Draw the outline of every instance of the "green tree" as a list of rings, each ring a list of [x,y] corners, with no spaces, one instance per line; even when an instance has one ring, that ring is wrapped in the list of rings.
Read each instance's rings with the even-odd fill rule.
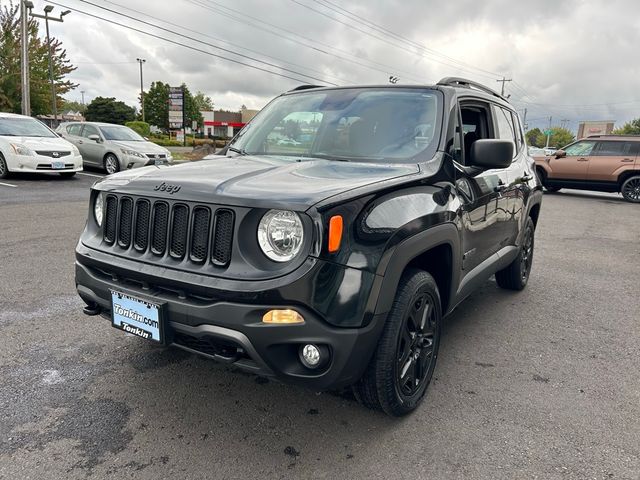
[[[193,97],[194,104],[195,104],[199,111],[213,110],[214,106],[213,100],[202,92],[198,91]]]
[[[164,130],[168,130],[168,115],[169,107],[168,103],[169,99],[169,85],[159,81],[152,83],[148,92],[145,92],[144,96],[145,102],[145,118],[146,122],[159,128]]]
[[[19,6],[10,2],[0,6],[0,111],[7,111],[17,113],[21,112],[22,95],[21,90],[21,43]],[[52,113],[51,87],[49,78],[48,47],[45,39],[39,38],[39,25],[37,19],[31,18],[28,23],[30,69],[30,95],[32,115]],[[76,69],[67,58],[66,51],[58,39],[52,36],[51,43],[54,81],[56,88],[57,106],[59,110],[64,102],[62,96],[78,86],[66,79],[67,75]]]
[[[625,135],[640,135],[640,117],[626,123],[621,127],[614,130],[613,131],[614,134]]]
[[[63,112],[72,111],[77,111],[84,114],[86,110],[86,105],[82,104],[81,102],[73,101],[69,101],[63,98],[63,102],[60,111],[65,111]]]
[[[543,135],[542,131],[537,127],[528,131],[527,131],[525,135],[527,140],[527,145],[535,147],[540,147],[544,145],[544,139],[542,145],[540,143],[540,139]]]
[[[574,134],[569,130],[565,128],[557,127],[552,127],[551,130],[551,134],[549,144],[550,147],[561,148],[567,145],[575,140]],[[544,140],[546,143],[546,136],[543,135]]]
[[[134,108],[127,105],[123,101],[118,101],[112,97],[96,97],[87,107],[85,116],[87,121],[102,122],[121,124],[135,120],[136,112]]]
[[[187,127],[191,128],[193,120],[197,122],[198,126],[202,126],[204,121],[204,120],[196,103],[187,86],[183,82],[182,86],[184,93],[184,116]]]

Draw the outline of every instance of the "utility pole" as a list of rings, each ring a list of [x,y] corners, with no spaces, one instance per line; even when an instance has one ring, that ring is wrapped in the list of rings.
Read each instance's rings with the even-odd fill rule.
[[[45,20],[46,32],[48,51],[49,71],[49,75],[52,97],[52,110],[54,117],[54,127],[57,126],[58,121],[57,108],[57,99],[53,71],[53,62],[51,44],[51,40],[49,32],[49,20],[62,23],[64,21],[63,17],[71,12],[69,9],[61,13],[59,18],[50,17],[49,13],[55,8],[51,5],[46,5],[44,8],[45,15],[35,14],[30,12],[31,17],[43,19]]]
[[[501,95],[504,96],[505,84],[506,82],[510,82],[513,80],[511,79],[505,79],[507,78],[503,76],[503,78],[495,81],[502,83],[501,90]]]
[[[561,119],[561,127],[566,129],[568,127],[570,120],[571,119]]]
[[[21,12],[21,85],[22,101],[21,99],[22,115],[31,116],[30,97],[29,62],[29,56],[28,19],[29,11],[34,7],[33,2],[26,0],[20,2]]]
[[[549,119],[549,126],[547,131],[547,135],[545,148],[548,148],[549,146],[551,131],[552,120],[552,116],[550,116]]]
[[[136,59],[139,64],[140,72],[140,92],[141,104],[142,120],[144,123],[145,119],[144,96],[143,85],[143,72],[142,65],[147,61],[144,59],[138,58]]]
[[[84,96],[85,92],[84,90],[80,92],[82,96],[82,104],[84,108],[85,105],[85,100]]]

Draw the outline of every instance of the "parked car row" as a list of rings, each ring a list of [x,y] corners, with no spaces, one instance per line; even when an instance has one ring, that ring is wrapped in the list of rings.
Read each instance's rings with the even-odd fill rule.
[[[110,174],[126,169],[152,165],[168,164],[172,162],[172,155],[168,150],[149,141],[126,126],[105,123],[83,122],[62,123],[55,132],[39,121],[30,117],[11,113],[0,113],[0,178],[5,178],[12,172],[32,173],[55,172],[65,177],[71,177],[86,166],[100,167]]]

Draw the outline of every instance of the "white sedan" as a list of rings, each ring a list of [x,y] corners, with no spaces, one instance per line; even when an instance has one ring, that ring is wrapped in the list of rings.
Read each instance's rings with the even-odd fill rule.
[[[0,178],[5,178],[13,172],[34,173],[55,172],[65,177],[71,177],[77,172],[82,171],[83,160],[77,147],[59,136],[40,121],[27,116],[8,113],[0,113]]]

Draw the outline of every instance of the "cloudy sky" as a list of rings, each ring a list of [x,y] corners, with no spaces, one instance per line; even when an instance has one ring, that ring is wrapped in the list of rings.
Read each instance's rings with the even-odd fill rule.
[[[237,110],[243,103],[250,108],[261,108],[270,98],[301,83],[348,84],[386,83],[390,75],[399,76],[399,83],[433,83],[445,76],[466,76],[499,90],[497,79],[504,75],[513,81],[506,84],[506,92],[520,111],[526,108],[529,127],[543,127],[552,115],[554,125],[566,124],[575,132],[578,120],[616,120],[618,124],[640,115],[640,1],[628,0],[603,2],[570,0],[532,0],[525,2],[510,0],[376,0],[344,2],[336,0],[55,0],[54,14],[68,8],[73,11],[62,24],[51,23],[52,33],[63,41],[71,60],[78,67],[71,78],[81,86],[68,97],[78,101],[84,89],[86,102],[97,96],[114,96],[135,106],[139,89],[138,56],[147,60],[144,66],[145,89],[154,79],[177,85],[184,82],[194,91],[201,90],[212,97],[216,106]],[[80,13],[81,11],[155,35],[151,36]],[[229,59],[278,73],[283,77],[226,60]],[[35,0],[35,11],[42,11],[45,1]]]

